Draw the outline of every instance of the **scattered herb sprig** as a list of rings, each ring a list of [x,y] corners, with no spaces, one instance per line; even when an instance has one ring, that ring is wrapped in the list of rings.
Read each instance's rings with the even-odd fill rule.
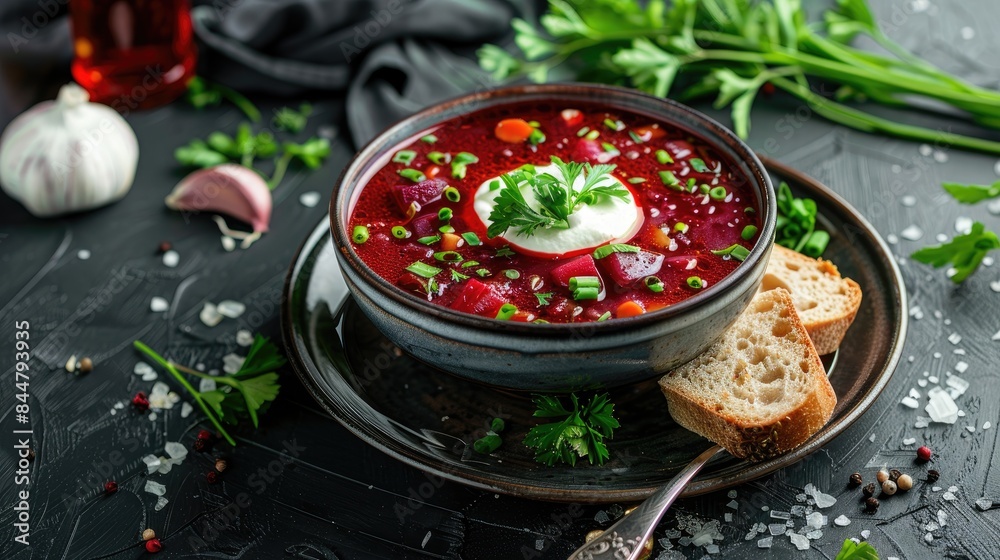
[[[928,101],[956,109],[984,127],[1000,128],[1000,92],[975,86],[930,65],[893,43],[880,30],[865,0],[840,0],[820,24],[807,23],[800,0],[671,0],[588,0],[549,0],[548,12],[539,18],[544,31],[521,19],[514,20],[515,43],[522,52],[516,57],[494,44],[479,50],[479,63],[498,80],[524,76],[536,82],[571,79],[612,83],[627,83],[658,96],[684,101],[715,94],[717,107],[731,106],[734,129],[745,138],[750,131],[750,110],[758,94],[766,84],[803,101],[815,114],[854,129],[925,142],[940,142],[962,148],[1000,154],[1000,142],[926,128],[884,118],[857,107],[856,102],[869,101],[902,109],[924,110]],[[860,50],[849,44],[859,34],[867,34],[890,52],[886,55]],[[840,86],[831,94],[816,92],[811,81]]]
[[[551,467],[560,462],[575,466],[577,459],[586,458],[590,464],[603,464],[610,456],[603,439],[613,437],[613,430],[620,426],[618,420],[614,418],[614,404],[610,402],[607,394],[595,395],[585,406],[581,406],[580,400],[574,392],[569,397],[571,408],[566,408],[559,396],[533,395],[533,401],[537,408],[533,417],[552,419],[552,422],[536,426],[530,429],[524,441],[527,446],[535,450],[535,460]]]
[[[540,227],[565,229],[569,227],[568,217],[582,204],[592,204],[611,197],[626,199],[630,193],[616,182],[607,182],[616,166],[611,164],[600,164],[592,167],[590,163],[564,162],[557,156],[552,156],[551,161],[559,169],[560,177],[547,173],[536,174],[523,169],[501,175],[503,186],[495,200],[495,205],[489,217],[491,223],[487,231],[489,238],[495,238],[513,227],[519,233],[529,237]],[[525,185],[531,188],[538,205],[537,210],[527,202],[521,190]],[[583,184],[578,189],[573,186],[579,177],[583,177]]]
[[[257,334],[243,364],[237,372],[227,375],[213,376],[179,365],[166,359],[139,340],[133,342],[134,347],[168,371],[182,387],[189,392],[194,400],[207,416],[209,420],[230,445],[235,445],[235,441],[223,426],[223,422],[235,426],[243,419],[249,419],[255,428],[259,425],[259,414],[265,412],[270,402],[276,398],[280,389],[276,372],[286,361],[277,347],[266,338]],[[196,390],[182,373],[213,380],[222,387],[204,392]]]
[[[185,96],[187,100],[194,108],[201,109],[211,106],[219,106],[223,100],[228,100],[243,112],[254,124],[261,120],[260,110],[247,98],[235,90],[219,84],[211,83],[200,77],[196,76],[189,81]]]
[[[776,221],[776,243],[785,247],[815,258],[821,257],[828,244],[830,239],[828,232],[815,230],[818,211],[814,200],[806,198],[795,198],[786,182],[780,182],[777,199],[778,215]]]
[[[977,270],[987,254],[1000,248],[1000,240],[996,233],[986,230],[983,223],[975,221],[969,233],[958,235],[948,242],[923,248],[910,255],[916,261],[936,267],[950,266],[954,272],[949,271],[950,279],[955,283],[961,283]],[[990,185],[944,183],[943,188],[961,204],[975,204],[986,200],[1000,197],[1000,180]]]
[[[851,539],[846,539],[834,560],[879,560],[878,552],[868,542],[856,542]]]

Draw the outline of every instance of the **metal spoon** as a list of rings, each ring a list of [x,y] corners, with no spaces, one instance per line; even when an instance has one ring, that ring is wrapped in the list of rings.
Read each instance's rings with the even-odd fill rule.
[[[568,560],[636,560],[644,549],[644,545],[667,510],[681,493],[687,484],[714,456],[724,450],[716,444],[695,458],[663,487],[599,536],[578,549],[569,556]]]

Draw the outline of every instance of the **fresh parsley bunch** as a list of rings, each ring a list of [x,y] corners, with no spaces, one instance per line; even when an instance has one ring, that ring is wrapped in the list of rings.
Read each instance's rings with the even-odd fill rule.
[[[609,457],[609,452],[604,442],[605,438],[612,438],[614,429],[620,426],[619,421],[613,417],[614,406],[606,393],[592,397],[588,404],[582,406],[576,394],[570,394],[571,409],[567,409],[557,396],[534,395],[533,401],[536,406],[535,417],[554,419],[550,423],[534,426],[528,433],[524,441],[527,446],[535,450],[535,460],[551,467],[560,462],[575,466],[577,458],[586,458],[590,464],[603,464]]]
[[[922,248],[911,255],[914,260],[940,268],[948,265],[955,271],[949,275],[953,283],[961,283],[977,270],[987,254],[1000,248],[1000,240],[996,233],[986,230],[983,223],[975,221],[969,233],[956,236],[949,242]],[[989,186],[983,185],[969,185],[954,183],[945,183],[942,187],[958,201],[965,204],[974,204],[988,199],[1000,197],[1000,180]]]
[[[857,107],[854,102],[870,101],[897,108],[926,110],[928,101],[958,110],[980,125],[1000,129],[1000,92],[972,85],[915,57],[881,32],[865,0],[837,0],[837,8],[826,13],[823,24],[808,24],[800,0],[670,0],[594,0],[549,0],[548,12],[540,17],[541,30],[522,20],[514,20],[515,43],[522,53],[516,56],[493,44],[479,50],[480,65],[500,80],[523,75],[536,82],[569,79],[631,85],[655,95],[684,101],[705,96],[716,96],[716,107],[731,106],[734,129],[743,138],[750,132],[750,109],[765,84],[802,100],[815,113],[850,128],[925,142],[938,142],[1000,155],[1000,142],[939,131],[882,118]],[[849,44],[857,35],[867,35],[891,54],[883,55],[854,48]],[[832,95],[820,94],[812,89],[811,80],[840,85]]]

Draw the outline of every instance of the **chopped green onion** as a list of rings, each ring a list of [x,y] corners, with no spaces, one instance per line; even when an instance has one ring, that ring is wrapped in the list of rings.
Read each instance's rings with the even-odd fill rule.
[[[679,222],[674,226],[673,230],[683,234],[687,232],[689,230],[689,226],[685,223],[683,222]]]
[[[600,133],[598,130],[595,129],[588,132],[585,137],[588,140],[595,140],[599,137]]]
[[[615,121],[609,118],[604,118],[603,124],[608,128],[615,131],[619,131],[624,125],[619,121]]]
[[[618,149],[612,144],[608,142],[602,142],[602,148],[603,148],[605,152],[612,153],[620,153]]]
[[[465,261],[461,266],[463,268],[468,268],[472,267],[477,266],[480,264],[478,261],[470,260],[469,261]]]
[[[664,289],[664,284],[658,277],[654,276],[647,276],[644,281],[646,287],[651,291],[655,293],[661,293]]]
[[[394,226],[391,230],[393,236],[398,239],[404,239],[410,236],[410,232],[406,228],[402,226]]]
[[[476,163],[480,160],[477,156],[468,152],[460,152],[455,155],[451,163],[452,169],[452,178],[464,179],[466,177],[467,165],[470,164]]]
[[[405,168],[398,171],[399,175],[416,183],[426,180],[426,176],[420,171],[416,169],[409,168]]]
[[[638,134],[631,130],[629,130],[628,133],[631,139],[637,144],[641,144],[644,142],[640,136]]]
[[[449,224],[446,224],[439,227],[438,230],[443,233],[453,233],[456,231],[454,227]]]
[[[425,143],[432,144],[436,143],[438,139],[435,135],[431,134],[429,134],[420,138],[421,141]]]
[[[595,287],[582,287],[573,291],[573,298],[578,301],[583,300],[594,300],[598,299],[599,295],[599,288]]]
[[[511,250],[509,246],[504,246],[497,250],[495,254],[496,256],[511,257],[516,254]]]
[[[486,455],[492,453],[498,449],[502,443],[501,438],[495,433],[487,433],[485,436],[476,440],[473,445],[474,450],[478,453]]]
[[[696,184],[697,182],[695,178],[689,178],[687,182],[687,184],[688,188],[692,189],[693,193],[696,188]]]
[[[712,190],[710,186],[706,184],[702,184],[698,186],[699,190],[702,194],[709,194],[711,190]]]
[[[433,255],[436,260],[446,262],[460,262],[464,260],[463,256],[459,253],[455,251],[442,251],[436,252]]]
[[[428,245],[435,243],[441,240],[441,235],[433,235],[431,236],[427,236],[417,239],[417,242],[421,244]]]
[[[505,421],[501,418],[495,418],[491,421],[490,430],[497,433],[502,432],[505,428]]]
[[[419,261],[417,261],[405,268],[407,270],[419,276],[426,278],[432,278],[443,270]]]
[[[448,186],[444,191],[444,195],[446,199],[452,202],[459,202],[461,199],[461,195],[459,191],[453,187]]]
[[[661,180],[663,184],[669,187],[676,187],[680,185],[679,179],[674,175],[674,173],[668,170],[663,170],[658,173]]]
[[[500,188],[500,181],[498,180],[492,180],[489,184],[489,190],[492,191],[496,190]]]
[[[553,292],[548,292],[544,293],[536,293],[534,294],[538,302],[538,306],[544,306],[550,304],[550,298],[554,295]]]
[[[746,207],[744,210],[745,213],[751,215],[756,213],[756,210],[752,207]]]
[[[571,277],[568,286],[571,291],[575,291],[581,288],[587,288],[591,287],[596,288],[600,288],[600,279],[595,276],[581,276],[577,277]]]
[[[716,186],[710,190],[709,194],[712,199],[717,201],[721,201],[725,199],[728,195],[727,190],[722,186]]]
[[[693,169],[697,172],[707,172],[710,170],[705,163],[701,158],[690,158],[689,163]]]
[[[517,307],[510,303],[504,303],[501,307],[496,316],[496,320],[508,320],[512,318],[517,312]]]
[[[611,316],[611,312],[610,311],[606,311],[605,313],[600,316],[597,320],[597,322],[602,322],[607,320],[612,317]]]
[[[528,142],[533,145],[536,146],[546,140],[546,135],[536,128],[530,134],[528,138]]]
[[[459,163],[465,164],[478,163],[480,159],[475,155],[468,152],[460,152],[455,155],[453,161]]]
[[[507,278],[514,280],[519,278],[520,276],[520,272],[514,269],[507,269],[503,271],[502,271]]]
[[[436,164],[441,165],[447,163],[450,158],[449,154],[438,151],[432,151],[427,154],[427,159]]]
[[[491,274],[489,270],[484,268],[480,268],[475,271],[478,276],[483,277],[487,276]]]
[[[758,230],[757,226],[752,225],[748,225],[743,228],[741,234],[741,238],[748,241],[752,239],[756,234]]]
[[[675,163],[673,159],[666,150],[660,149],[655,152],[656,157],[657,161],[661,164],[670,164]]]
[[[590,130],[589,126],[585,126],[580,129],[576,132],[577,137],[582,137],[587,134]]]
[[[450,220],[453,216],[453,211],[447,207],[442,207],[438,212],[438,219],[442,221],[446,221]]]
[[[457,282],[462,281],[460,280],[468,279],[469,277],[455,270],[451,270],[450,272],[452,281]]]
[[[738,244],[734,244],[724,249],[711,251],[713,254],[723,256],[729,256],[740,261],[744,261],[749,254],[749,250]]]
[[[803,247],[801,252],[806,255],[815,258],[820,257],[826,249],[830,240],[830,235],[825,231],[814,231],[810,236],[808,240]]]
[[[704,285],[704,283],[700,277],[696,276],[692,276],[687,278],[686,282],[688,286],[694,289],[701,289]]]
[[[392,162],[408,165],[414,160],[416,156],[416,152],[411,150],[401,150],[396,152],[393,158],[392,157]]]
[[[628,179],[628,182],[632,184],[638,184],[646,182],[646,179],[642,177],[632,177]]]
[[[471,246],[477,246],[481,244],[480,238],[473,232],[466,232],[461,234],[461,237]]]
[[[358,225],[353,228],[352,237],[353,241],[358,244],[362,244],[366,242],[369,238],[369,231],[367,227],[362,225]]]
[[[529,126],[533,127],[534,128],[538,128],[542,125],[541,124],[539,121],[533,120],[532,121],[528,121]]]
[[[593,251],[593,259],[602,259],[614,253],[638,253],[641,249],[636,246],[625,244],[610,244],[599,247]]]
[[[546,324],[550,323],[546,320],[539,318],[532,321],[532,323],[539,324]]]

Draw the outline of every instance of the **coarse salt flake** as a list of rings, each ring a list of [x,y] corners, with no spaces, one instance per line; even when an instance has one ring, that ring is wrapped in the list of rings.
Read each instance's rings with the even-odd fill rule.
[[[789,536],[791,543],[797,548],[795,549],[802,551],[810,549],[810,542],[808,538],[803,535],[793,533]]]
[[[967,362],[963,361],[959,361],[959,362],[955,364],[954,368],[958,373],[962,373],[966,372],[969,366]]]
[[[236,344],[242,347],[247,347],[251,345],[254,340],[254,335],[248,330],[242,329],[236,332]]]
[[[169,250],[163,253],[162,260],[163,265],[169,268],[175,268],[179,263],[179,253],[173,250]]]
[[[168,503],[168,499],[163,496],[159,496],[155,505],[154,508],[155,511],[159,511],[163,509],[166,505]]]
[[[915,409],[919,407],[919,402],[913,397],[908,396],[900,400],[901,404],[911,409]]]
[[[312,208],[316,206],[320,201],[321,197],[320,193],[314,191],[310,191],[304,193],[300,195],[299,200],[300,204],[308,208]]]
[[[181,418],[187,418],[193,411],[193,407],[190,403],[184,402],[181,407]]]
[[[156,296],[151,298],[150,303],[150,310],[153,312],[163,312],[169,310],[169,302],[163,297]]]
[[[933,422],[937,422],[949,424],[953,424],[957,421],[958,415],[958,408],[951,396],[947,393],[943,391],[934,392],[925,408],[925,411]]]
[[[773,537],[769,536],[758,540],[757,543],[758,548],[763,549],[768,549],[772,547],[773,541]]]
[[[948,341],[955,345],[959,344],[961,342],[962,338],[958,333],[953,333],[948,337]]]
[[[993,504],[992,500],[988,498],[984,497],[975,501],[975,504],[978,509],[982,511],[986,511],[992,508]]]
[[[157,496],[164,496],[166,492],[166,488],[164,485],[152,480],[147,480],[143,489],[147,492]]]
[[[234,374],[241,368],[246,358],[233,353],[230,353],[223,357],[223,371],[229,374]]]
[[[215,327],[222,321],[223,315],[218,312],[216,305],[210,302],[205,302],[203,308],[199,314],[199,318],[203,324],[209,327]]]
[[[906,438],[902,440],[902,444],[905,445],[912,445],[916,442],[916,438]]]
[[[899,236],[906,240],[915,241],[919,240],[923,236],[923,232],[916,224],[911,225],[900,232]]]
[[[223,316],[234,319],[240,317],[245,312],[246,308],[245,304],[232,300],[223,300],[217,304],[216,308],[218,313]]]

